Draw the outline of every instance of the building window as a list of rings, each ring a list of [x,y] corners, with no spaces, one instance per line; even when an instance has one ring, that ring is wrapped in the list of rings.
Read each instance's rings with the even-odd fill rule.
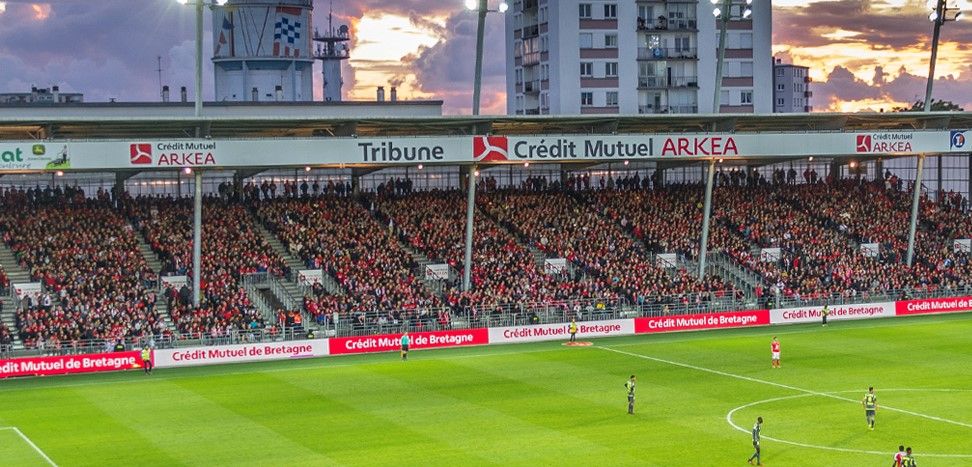
[[[605,62],[605,77],[618,77],[618,62]]]
[[[740,101],[742,105],[751,105],[752,103],[753,92],[751,91],[744,91],[740,92]]]
[[[579,47],[583,49],[588,49],[593,48],[593,35],[590,33],[580,33],[579,36]]]
[[[610,91],[606,93],[606,106],[611,107],[618,107],[618,91]]]
[[[785,89],[785,84],[781,83],[779,84],[777,84],[777,90],[780,91],[784,91]]]
[[[749,61],[740,62],[740,76],[745,77],[753,77],[753,62]]]
[[[608,3],[603,5],[604,13],[604,19],[617,19],[617,4]]]
[[[593,93],[591,92],[582,92],[581,95],[581,106],[592,106],[593,104]]]
[[[579,6],[579,18],[584,19],[590,19],[592,15],[591,13],[592,9],[591,4],[581,3]]]
[[[617,34],[605,34],[605,48],[618,48],[618,38]]]
[[[583,77],[591,77],[593,74],[593,62],[580,62],[580,75]]]
[[[730,94],[728,90],[723,90],[721,91],[720,92],[720,105],[729,105],[729,100]]]
[[[785,102],[784,98],[778,98],[777,100],[777,104],[778,106],[782,106],[786,103]]]
[[[740,49],[753,49],[753,34],[750,32],[744,32],[740,34]]]
[[[784,76],[785,72],[784,68],[783,67],[779,67],[778,69],[777,67],[777,73],[776,71],[777,76]]]

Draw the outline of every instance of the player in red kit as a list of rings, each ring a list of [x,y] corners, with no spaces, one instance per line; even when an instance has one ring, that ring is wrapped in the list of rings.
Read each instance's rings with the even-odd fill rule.
[[[779,341],[775,335],[771,343],[771,348],[772,368],[781,368],[780,356],[781,348]]]

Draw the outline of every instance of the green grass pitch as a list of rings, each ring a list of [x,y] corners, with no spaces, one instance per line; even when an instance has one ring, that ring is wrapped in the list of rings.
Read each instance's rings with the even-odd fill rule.
[[[412,352],[407,363],[394,354],[163,370],[147,377],[138,372],[0,381],[0,427],[13,427],[0,429],[0,465],[47,465],[42,452],[58,465],[625,465],[714,466],[744,465],[752,450],[748,432],[757,416],[764,417],[763,463],[768,466],[887,466],[899,443],[913,446],[920,466],[972,466],[972,314],[813,325],[597,339],[592,347],[568,348],[559,342]],[[875,386],[879,405],[875,431],[867,429],[860,400],[869,385]],[[632,372],[638,376],[636,415],[627,415],[623,383]],[[769,344],[773,334],[782,340],[782,369],[770,369]]]

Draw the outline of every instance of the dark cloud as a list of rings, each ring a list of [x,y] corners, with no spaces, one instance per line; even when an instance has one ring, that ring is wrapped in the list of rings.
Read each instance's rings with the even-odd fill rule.
[[[828,75],[826,81],[813,83],[811,87],[814,94],[812,105],[818,110],[825,110],[831,103],[838,102],[870,100],[874,101],[915,102],[924,99],[926,77],[913,74],[903,67],[896,70],[896,76],[888,81],[888,75],[880,66],[874,69],[874,84],[859,79],[846,68],[837,66]],[[935,80],[933,91],[933,99],[951,101],[968,110],[972,110],[972,94],[968,93],[972,86],[972,67],[962,71],[961,79],[951,75],[942,77]],[[891,110],[890,106],[883,106],[886,111]],[[880,106],[870,110],[880,110]]]
[[[836,42],[867,44],[873,47],[898,49],[915,46],[928,46],[933,24],[927,20],[928,11],[921,1],[913,0],[901,8],[891,12],[885,9],[875,9],[868,0],[836,0],[813,3],[799,7],[781,7],[774,9],[774,22],[773,39],[775,44],[785,44],[789,46],[808,47],[829,45]],[[964,44],[972,43],[972,25],[967,21],[949,22],[943,29],[942,40]],[[837,40],[822,36],[839,29],[859,33],[853,37]]]
[[[433,46],[420,49],[416,55],[408,58],[416,75],[421,91],[436,93],[443,99],[450,113],[471,113],[472,91],[474,80],[477,19],[475,13],[460,10],[450,15],[447,19],[442,40]],[[505,113],[505,45],[503,17],[497,15],[488,15],[484,33],[484,51],[481,108],[483,113]]]

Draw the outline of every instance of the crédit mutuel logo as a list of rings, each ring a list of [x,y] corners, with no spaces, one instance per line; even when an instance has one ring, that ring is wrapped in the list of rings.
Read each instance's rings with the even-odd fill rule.
[[[909,153],[913,152],[913,145],[915,142],[915,134],[910,132],[877,132],[868,134],[860,134],[856,135],[856,140],[855,153],[862,153],[891,154],[898,153]]]
[[[130,145],[130,163],[133,165],[147,165],[152,164],[153,159],[152,154],[152,145],[148,143],[135,143]]]
[[[473,140],[473,157],[475,161],[481,162],[508,161],[508,138],[505,136],[476,136]]]

